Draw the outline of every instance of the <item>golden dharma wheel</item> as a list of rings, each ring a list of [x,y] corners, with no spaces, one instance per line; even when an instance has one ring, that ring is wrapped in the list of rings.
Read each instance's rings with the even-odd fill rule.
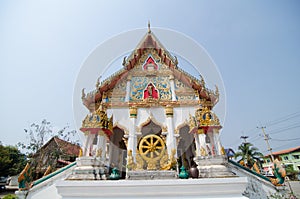
[[[165,148],[165,144],[162,138],[156,135],[152,134],[151,134],[142,138],[139,145],[139,152],[143,159],[147,161],[152,160],[159,160],[164,154]]]

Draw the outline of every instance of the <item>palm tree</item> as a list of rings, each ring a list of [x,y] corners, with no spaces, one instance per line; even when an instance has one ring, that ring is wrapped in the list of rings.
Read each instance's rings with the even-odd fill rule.
[[[257,163],[260,167],[261,165],[261,159],[263,156],[263,155],[260,151],[259,153],[259,149],[253,146],[253,144],[245,142],[246,143],[241,144],[238,148],[239,151],[235,153],[234,158],[236,159],[240,157],[242,158],[238,160],[238,163],[241,163],[243,160],[244,165],[248,167],[248,168],[252,168],[255,163]]]

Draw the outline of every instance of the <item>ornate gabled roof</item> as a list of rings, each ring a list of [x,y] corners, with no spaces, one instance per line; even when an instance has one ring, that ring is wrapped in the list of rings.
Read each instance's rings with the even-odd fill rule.
[[[178,61],[176,56],[172,56],[153,33],[150,28],[148,25],[148,31],[141,40],[135,49],[128,57],[124,57],[122,65],[124,67],[100,83],[98,78],[95,90],[91,92],[86,95],[83,89],[82,96],[83,104],[91,111],[93,111],[89,104],[99,102],[100,103],[102,99],[106,94],[110,90],[114,88],[120,80],[125,79],[129,76],[129,72],[137,65],[141,57],[150,49],[155,50],[159,58],[168,69],[172,72],[172,76],[176,79],[187,85],[194,90],[202,101],[207,102],[208,106],[214,106],[218,102],[219,96],[219,92],[217,86],[215,91],[206,88],[205,83],[203,78],[201,76],[200,80],[194,77],[178,67]]]
[[[135,49],[128,58],[123,60],[123,65],[125,69],[129,70],[134,67],[136,63],[143,54],[143,52],[147,49],[155,49],[160,57],[161,57],[164,63],[171,68],[173,68],[177,67],[178,62],[176,56],[173,57],[166,49],[152,32],[149,27],[148,33],[141,39],[141,40]]]

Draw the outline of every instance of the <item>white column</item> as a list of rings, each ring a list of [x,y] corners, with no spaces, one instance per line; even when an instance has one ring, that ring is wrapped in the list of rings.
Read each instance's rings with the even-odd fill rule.
[[[126,91],[125,102],[129,102],[130,96],[130,92],[131,88],[130,90],[131,84],[131,76],[128,76],[127,79],[126,87]]]
[[[209,139],[209,143],[207,142],[206,141],[206,146],[208,146],[209,150],[206,152],[208,152],[208,154],[210,149],[210,154],[209,155],[213,156],[214,154],[214,140],[212,134],[211,130],[210,132],[209,130],[206,134],[206,137],[207,135]]]
[[[222,147],[220,140],[219,130],[218,129],[214,129],[213,133],[215,141],[217,147],[216,151],[217,149],[217,155],[224,155],[221,153]]]
[[[84,132],[85,136],[85,141],[83,145],[83,149],[82,154],[84,156],[88,156],[87,147],[88,149],[89,137],[89,132]]]
[[[83,156],[90,156],[92,144],[93,142],[94,137],[95,139],[95,134],[92,134],[89,132],[84,133],[87,135],[85,136],[86,138],[84,146]]]
[[[175,88],[174,76],[172,75],[170,75],[169,80],[170,80],[170,84],[172,97],[172,101],[176,101],[176,97]]]
[[[137,107],[130,107],[130,122],[131,120],[129,127],[128,142],[127,151],[132,150],[132,155],[134,160],[135,160],[137,144],[136,127]]]
[[[202,156],[204,155],[200,152],[203,150],[203,148],[206,153],[207,155],[208,153],[206,146],[205,136],[206,136],[204,133],[203,129],[199,129],[198,132],[199,146],[200,156]]]
[[[165,111],[166,115],[166,119],[167,129],[168,130],[166,142],[168,153],[170,156],[172,148],[173,150],[174,148],[176,152],[175,154],[175,158],[177,158],[177,147],[176,138],[174,134],[173,114],[173,107],[169,106],[166,106]]]
[[[100,156],[101,160],[104,160],[102,161],[106,160],[106,136],[104,132],[103,131],[99,131],[98,135],[97,144],[97,150],[101,150],[101,152]]]

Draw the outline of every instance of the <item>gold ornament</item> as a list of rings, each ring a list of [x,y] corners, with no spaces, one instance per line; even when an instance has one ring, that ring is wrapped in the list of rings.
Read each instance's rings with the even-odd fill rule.
[[[82,157],[83,154],[82,149],[81,147],[79,151],[78,157]]]
[[[189,126],[190,130],[193,130],[197,125],[197,123],[195,117],[190,114],[189,115]]]
[[[140,141],[139,148],[139,153],[144,160],[146,161],[148,170],[153,170],[157,169],[157,166],[156,165],[158,160],[160,160],[164,154],[165,148],[165,144],[162,138],[156,135],[152,134],[146,136]]]
[[[129,108],[129,110],[131,119],[132,118],[136,118],[137,116],[137,107],[133,107],[135,106]]]
[[[226,153],[224,147],[222,145],[221,150],[221,155],[225,155]]]
[[[169,105],[168,104],[165,108],[165,113],[167,117],[172,117],[173,115],[173,107]]]
[[[202,109],[198,109],[196,112],[197,118],[198,116],[197,120],[199,121],[200,126],[220,126],[220,123],[218,118],[215,113],[214,113],[209,109],[206,107],[205,107],[201,110]]]
[[[102,105],[104,104],[100,104],[99,108],[95,111],[92,113],[87,115],[83,121],[82,124],[82,128],[99,128],[108,129],[112,131],[113,125],[113,117],[112,117],[108,119],[106,111],[106,108]]]
[[[203,148],[205,147],[201,147],[200,152],[202,157],[203,156],[207,156],[207,153],[205,149]]]
[[[96,157],[98,157],[102,158],[102,150],[103,149],[99,148],[96,153]]]
[[[144,165],[144,161],[138,152],[137,150],[136,159],[136,170],[143,170]]]
[[[169,170],[173,168],[176,164],[177,162],[175,157],[176,151],[176,149],[172,149],[171,151],[171,155],[169,157],[167,152],[168,151],[166,151],[164,156],[161,158],[160,162],[161,170]]]
[[[130,170],[135,170],[136,166],[135,162],[134,164],[132,153],[132,151],[131,148],[128,152],[127,157],[127,168]]]
[[[168,169],[164,169],[167,167],[169,158],[167,151],[166,151],[162,158],[160,160],[160,166],[162,170],[166,170]]]

